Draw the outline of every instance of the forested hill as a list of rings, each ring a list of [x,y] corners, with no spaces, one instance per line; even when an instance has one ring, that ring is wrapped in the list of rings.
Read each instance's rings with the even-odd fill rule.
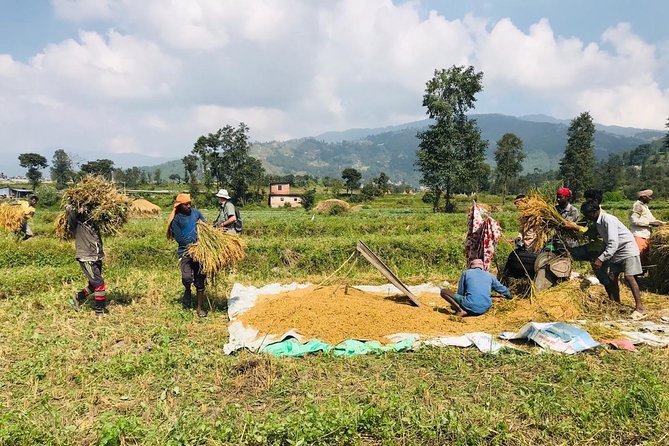
[[[375,129],[354,129],[343,132],[329,132],[315,137],[303,138],[279,142],[254,143],[251,154],[260,159],[269,173],[286,174],[309,174],[321,177],[328,176],[339,177],[344,168],[353,167],[361,171],[364,177],[373,177],[383,170],[395,181],[402,179],[413,184],[418,184],[418,175],[414,168],[415,155],[418,143],[415,133],[429,125],[428,119],[398,126]],[[514,133],[522,139],[527,156],[524,166],[526,172],[532,172],[535,168],[545,172],[556,168],[565,148],[569,123],[538,115],[521,118],[497,114],[473,115],[482,131],[482,136],[489,142],[488,159],[492,161],[496,143],[506,132]],[[598,159],[606,159],[610,153],[617,153],[630,150],[664,135],[661,131],[598,125],[595,135],[596,154]],[[183,173],[183,166],[179,160],[147,169],[160,167],[164,177],[172,173]]]

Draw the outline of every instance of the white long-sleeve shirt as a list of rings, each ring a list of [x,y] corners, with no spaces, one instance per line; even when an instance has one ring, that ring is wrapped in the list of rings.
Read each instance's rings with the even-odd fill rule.
[[[637,200],[634,204],[629,217],[631,226],[630,228],[633,236],[647,239],[650,238],[651,233],[650,228],[650,224],[656,220],[647,205],[639,200]]]
[[[631,232],[619,219],[612,215],[599,212],[600,213],[596,223],[597,230],[605,244],[604,250],[597,258],[603,262],[610,261],[613,263],[618,263],[627,258],[640,255],[640,252]]]

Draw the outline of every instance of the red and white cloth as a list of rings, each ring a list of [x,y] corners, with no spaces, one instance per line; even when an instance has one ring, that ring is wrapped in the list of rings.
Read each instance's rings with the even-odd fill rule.
[[[489,271],[491,262],[497,245],[501,237],[501,228],[498,222],[488,215],[486,210],[476,203],[469,209],[468,218],[468,231],[465,243],[465,253],[467,260],[467,264],[475,259],[482,259],[484,264],[484,270]]]

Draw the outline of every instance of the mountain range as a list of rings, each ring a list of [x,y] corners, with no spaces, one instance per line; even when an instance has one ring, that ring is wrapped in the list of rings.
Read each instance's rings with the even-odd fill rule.
[[[337,132],[327,132],[312,137],[252,144],[251,154],[261,160],[268,173],[281,174],[308,174],[321,177],[328,176],[339,178],[343,169],[353,167],[362,172],[364,178],[370,178],[383,171],[394,181],[402,180],[411,184],[418,184],[419,174],[414,169],[415,155],[418,145],[417,132],[426,128],[432,122],[428,119],[395,126],[376,128],[360,128]],[[544,115],[531,115],[519,117],[497,114],[476,114],[469,116],[476,120],[484,139],[488,141],[487,159],[494,165],[493,156],[497,141],[506,133],[513,133],[522,138],[527,155],[524,165],[524,172],[545,171],[557,168],[567,142],[568,120],[560,120]],[[664,136],[662,131],[596,124],[595,141],[596,158],[605,159],[609,154],[630,150]],[[183,174],[183,166],[180,160],[144,168],[150,172],[160,167],[163,179],[172,173]]]

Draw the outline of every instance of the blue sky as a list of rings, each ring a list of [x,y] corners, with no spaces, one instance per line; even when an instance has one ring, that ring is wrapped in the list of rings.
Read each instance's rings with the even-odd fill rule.
[[[663,129],[669,113],[669,38],[663,22],[669,14],[669,1],[534,1],[250,0],[241,2],[236,0],[0,0],[0,147],[10,155],[34,150],[50,158],[56,148],[63,148],[82,161],[99,158],[156,161],[179,158],[188,152],[199,135],[244,120],[256,140],[279,140],[357,127],[381,127],[424,118],[421,100],[425,84],[435,69],[468,64],[484,72],[484,90],[478,97],[476,112],[518,115],[542,113],[567,120],[586,110],[601,124]]]

